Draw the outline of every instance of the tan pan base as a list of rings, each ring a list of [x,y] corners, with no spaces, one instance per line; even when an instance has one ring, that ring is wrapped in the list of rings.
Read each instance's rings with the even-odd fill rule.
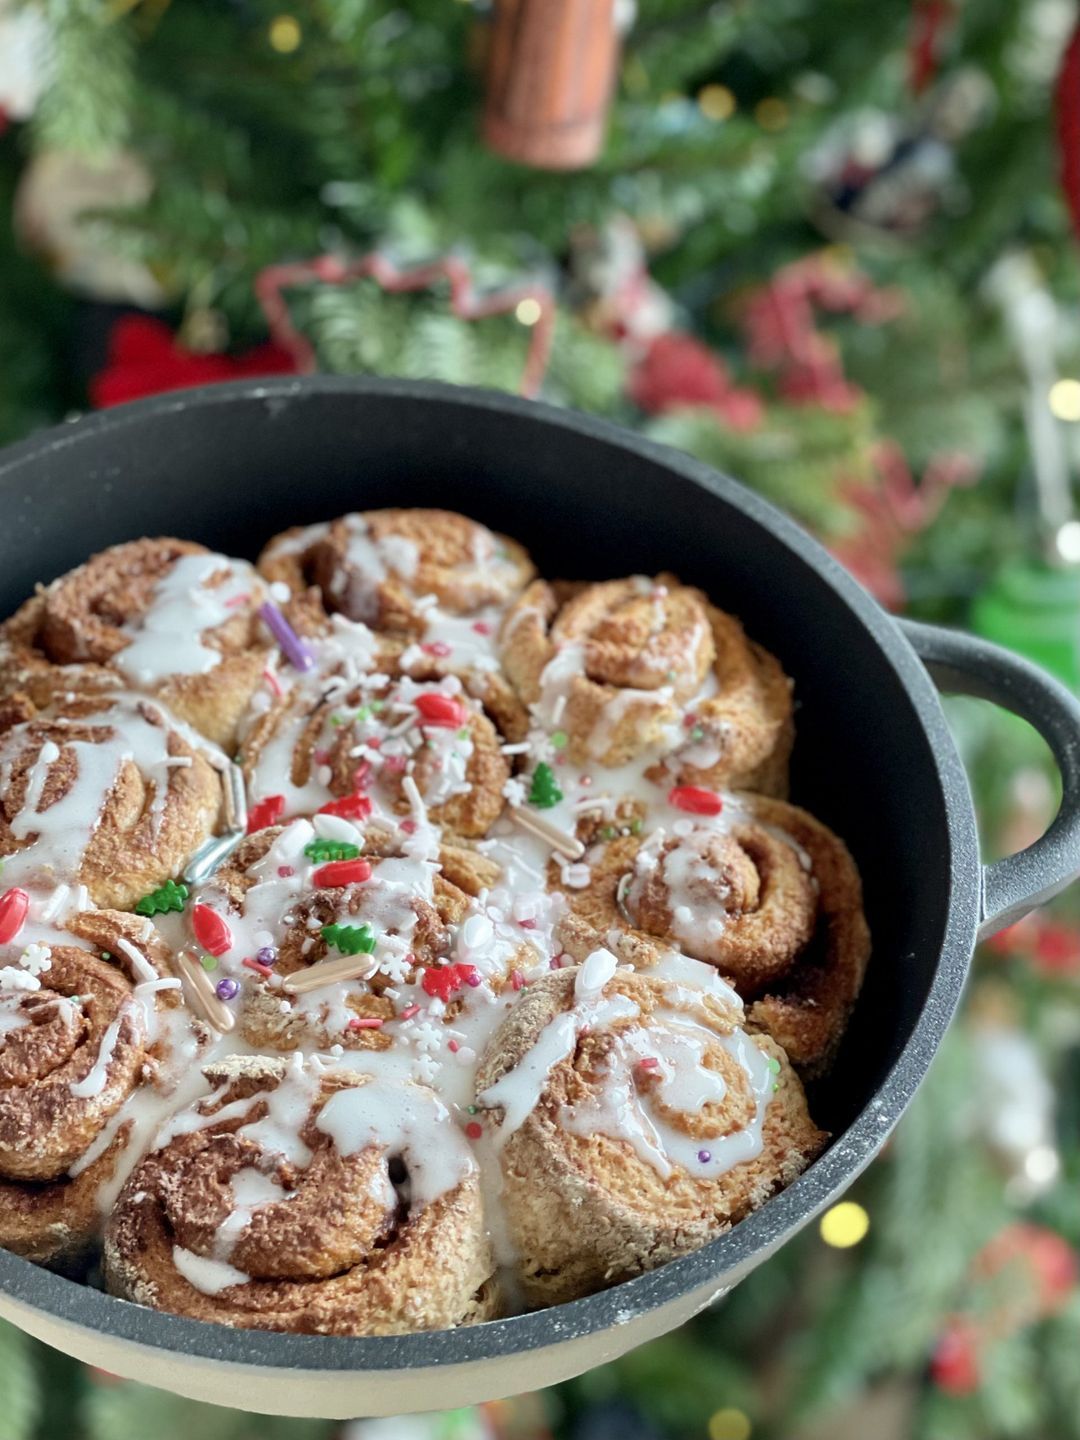
[[[708,1285],[606,1331],[554,1343],[537,1350],[454,1365],[387,1371],[274,1370],[172,1353],[97,1332],[42,1313],[7,1296],[0,1296],[0,1316],[34,1337],[99,1369],[192,1399],[264,1414],[335,1419],[384,1416],[458,1407],[503,1398],[552,1385],[617,1358],[641,1344],[675,1328],[728,1292]]]

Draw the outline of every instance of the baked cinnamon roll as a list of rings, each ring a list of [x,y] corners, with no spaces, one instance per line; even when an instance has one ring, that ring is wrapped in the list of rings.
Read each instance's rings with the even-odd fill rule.
[[[297,684],[257,715],[241,742],[240,757],[254,808],[273,797],[275,819],[315,812],[337,803],[358,813],[397,817],[408,813],[412,805],[403,788],[408,777],[416,785],[432,820],[452,835],[468,838],[482,837],[502,812],[510,766],[501,749],[501,737],[478,703],[465,694],[457,677],[449,677],[436,684],[419,684],[405,677],[393,683],[377,672],[355,684],[337,674],[318,679],[314,685]]]
[[[94,902],[102,907],[133,908],[142,897],[181,871],[193,851],[215,831],[223,801],[221,773],[210,760],[223,764],[225,758],[190,740],[156,702],[123,696],[89,702],[68,714],[43,714],[16,724],[0,736],[0,856],[5,857],[4,880],[42,890],[73,881],[85,886]]]
[[[505,671],[542,730],[565,733],[569,758],[575,763],[621,766],[650,751],[664,757],[667,767],[681,783],[752,785],[778,791],[786,789],[791,733],[791,686],[773,657],[747,640],[738,621],[711,606],[700,591],[682,585],[671,575],[570,586],[534,582],[508,610],[501,628],[501,652]]]
[[[456,513],[441,510],[389,509],[350,514],[325,524],[292,529],[272,539],[259,558],[258,568],[269,581],[285,583],[295,595],[315,585],[328,612],[340,612],[379,631],[422,634],[424,600],[431,596],[439,610],[451,616],[467,616],[507,602],[530,580],[534,569],[522,545]]]
[[[559,1304],[616,1283],[700,1246],[729,1228],[789,1182],[817,1155],[826,1139],[809,1118],[801,1085],[779,1046],[768,1037],[745,1032],[740,1000],[714,973],[691,961],[669,961],[666,972],[644,975],[616,968],[614,955],[599,949],[577,967],[536,980],[493,1038],[477,1072],[477,1103],[486,1112],[488,1141],[502,1168],[504,1218],[517,1253],[520,1284],[530,1305]]]
[[[264,584],[249,564],[210,552],[194,542],[171,539],[144,539],[112,547],[42,589],[0,628],[0,692],[22,691],[42,708],[72,692],[83,694],[122,689],[153,695],[213,742],[230,747],[240,718],[262,674],[269,646],[258,625],[258,607],[266,597]]]
[[[498,1300],[484,1224],[477,1167],[468,1142],[435,1092],[414,1084],[325,1069],[314,1062],[287,1064],[254,1057],[227,1061],[208,1073],[218,1087],[213,1096],[174,1118],[127,1184],[107,1227],[103,1273],[112,1293],[154,1308],[243,1328],[344,1335],[396,1334],[450,1327],[491,1318]]]
[[[744,793],[724,796],[720,813],[693,817],[676,808],[652,809],[643,823],[641,806],[628,805],[613,822],[588,818],[578,831],[589,843],[586,885],[566,892],[568,906],[587,927],[566,932],[567,947],[579,955],[599,938],[621,931],[637,942],[634,961],[644,965],[673,949],[717,968],[749,1003],[749,1021],[772,1034],[804,1076],[818,1075],[830,1062],[858,996],[871,950],[858,872],[844,842],[805,811],[786,802]],[[560,885],[561,877],[552,871],[551,884]]]
[[[175,981],[165,977],[163,945],[135,917],[97,911],[88,923],[72,922],[73,935],[29,922],[25,933],[49,938],[3,944],[0,968],[0,1245],[26,1257],[59,1268],[73,1268],[91,1248],[101,1227],[101,1206],[122,1164],[133,1126],[121,1109],[133,1095],[168,1071],[172,1032],[165,1024],[164,1007],[176,1004]],[[107,952],[83,947],[104,938],[114,948]]]
[[[451,924],[462,921],[469,899],[438,873],[437,853],[428,852],[425,836],[370,827],[363,831],[337,817],[316,817],[315,825],[304,820],[258,832],[247,839],[207,885],[193,895],[185,916],[166,931],[173,940],[211,951],[206,961],[220,996],[236,1009],[240,1035],[255,1048],[281,1050],[337,1044],[352,1049],[384,1049],[393,1041],[392,1022],[409,1004],[402,991],[451,952]]]

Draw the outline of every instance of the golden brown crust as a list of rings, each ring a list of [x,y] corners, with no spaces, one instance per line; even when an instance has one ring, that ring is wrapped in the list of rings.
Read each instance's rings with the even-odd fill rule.
[[[11,728],[0,741],[0,756],[4,765],[0,806],[0,856],[14,855],[33,846],[40,833],[22,813],[29,799],[32,815],[47,823],[50,808],[73,797],[85,795],[92,813],[71,815],[68,826],[76,838],[85,825],[86,843],[74,877],[56,872],[43,860],[42,880],[52,884],[74,878],[86,885],[96,905],[132,909],[141,897],[181,871],[193,851],[214,832],[222,809],[221,778],[204,754],[179,734],[154,702],[115,702],[71,720],[62,714],[36,717]],[[160,784],[149,778],[124,742],[124,726],[135,727],[148,752],[152,751],[162,776]],[[113,765],[114,781],[98,781],[90,751],[100,746],[104,764]],[[165,767],[166,758],[180,763]]]
[[[168,675],[144,687],[123,672],[123,652],[130,645],[160,586],[180,558],[212,554],[199,544],[170,538],[138,540],[109,548],[41,590],[0,627],[0,692],[25,691],[40,708],[63,699],[68,693],[95,694],[120,689],[143,689],[168,705],[177,716],[216,743],[231,746],[240,719],[260,679],[269,649],[257,628],[257,606],[263,597],[261,585],[252,573],[252,592],[220,622],[202,633],[202,643],[222,656],[218,664],[201,675]],[[208,591],[225,582],[233,563],[222,558],[222,570],[205,581]]]
[[[105,1233],[105,1280],[111,1292],[153,1307],[238,1327],[325,1334],[395,1334],[449,1327],[492,1317],[497,1302],[475,1168],[430,1203],[411,1203],[394,1183],[393,1157],[375,1141],[346,1156],[315,1123],[324,1104],[338,1090],[365,1085],[365,1077],[343,1073],[326,1075],[299,1133],[312,1158],[302,1168],[263,1148],[243,1128],[267,1113],[267,1096],[283,1079],[265,1061],[240,1065],[241,1081],[202,1106],[206,1126],[177,1136],[146,1157],[125,1186]],[[194,1286],[177,1267],[174,1246],[195,1257],[213,1260],[221,1224],[235,1206],[230,1182],[241,1171],[260,1173],[281,1190],[281,1200],[256,1206],[234,1237],[227,1262],[251,1280],[227,1285],[214,1295]],[[252,1104],[215,1122],[212,1114],[228,1105],[235,1111],[238,1096]]]
[[[420,634],[423,626],[417,599],[434,594],[441,609],[452,614],[468,614],[488,605],[503,604],[530,579],[534,569],[523,546],[455,512],[433,509],[387,509],[343,516],[323,526],[295,528],[272,539],[259,559],[259,569],[268,580],[286,583],[295,595],[314,584],[328,612],[337,611],[382,631]]]
[[[588,1017],[569,1056],[552,1067],[536,1107],[506,1141],[500,1157],[508,1222],[520,1257],[520,1280],[530,1304],[559,1304],[653,1268],[716,1237],[797,1175],[818,1153],[826,1139],[810,1121],[801,1085],[778,1047],[764,1035],[751,1042],[776,1066],[776,1090],[766,1102],[760,1153],[706,1179],[676,1161],[666,1175],[627,1139],[604,1132],[604,1119],[568,1129],[565,1115],[586,1114],[612,1084],[635,1088],[647,1112],[704,1150],[749,1121],[755,1108],[746,1073],[722,1042],[733,1033],[740,1012],[720,997],[665,983],[658,978],[621,971],[604,988],[603,997],[621,996],[633,1002],[640,1014],[607,1019]],[[635,1049],[620,1049],[620,1039],[647,1026],[649,1039],[659,1045],[686,1020],[704,1040],[703,1062],[728,1084],[725,1098],[694,1113],[679,1112],[663,1101],[659,1072],[634,1063]],[[536,980],[493,1038],[477,1071],[478,1098],[521,1063],[548,1024],[572,1008],[577,970],[567,970]],[[495,1108],[491,1118],[497,1124],[504,1112]]]

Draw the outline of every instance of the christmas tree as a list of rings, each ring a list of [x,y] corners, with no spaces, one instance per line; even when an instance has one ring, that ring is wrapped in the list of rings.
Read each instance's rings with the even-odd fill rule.
[[[842,0],[649,0],[605,6],[615,84],[608,114],[598,91],[570,151],[557,152],[551,116],[511,105],[527,52],[485,76],[485,59],[505,6],[442,0],[38,0],[0,0],[0,201],[11,221],[0,233],[0,441],[13,440],[79,409],[227,376],[310,369],[427,376],[518,390],[608,416],[689,450],[762,491],[815,531],[886,604],[926,618],[971,624],[1079,681],[1080,534],[1068,483],[1080,457],[1080,266],[1080,42],[1069,0],[906,0],[859,7]],[[809,1440],[850,1436],[924,1440],[1080,1437],[1080,1204],[1080,922],[1070,895],[983,948],[962,1019],[891,1146],[844,1203],[684,1330],[544,1395],[416,1422],[413,1436]],[[117,1440],[192,1430],[219,1436],[333,1436],[334,1425],[221,1412],[102,1376],[3,1328],[4,1440],[74,1433]],[[988,855],[1022,847],[1044,826],[1057,800],[1046,752],[1027,729],[971,701],[949,706],[977,791]]]

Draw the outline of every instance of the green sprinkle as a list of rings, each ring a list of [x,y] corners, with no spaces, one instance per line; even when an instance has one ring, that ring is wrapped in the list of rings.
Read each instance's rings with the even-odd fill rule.
[[[182,883],[178,883],[170,879],[157,889],[151,892],[138,901],[135,907],[135,913],[147,917],[172,911],[182,912],[189,895],[188,887]]]
[[[386,708],[386,702],[381,700],[373,700],[368,707],[364,708],[370,713],[378,713]]]
[[[205,954],[200,957],[200,964],[205,971],[214,971],[218,966],[218,961],[213,955]]]
[[[781,1064],[778,1058],[774,1057],[770,1057],[768,1062],[769,1069],[775,1074],[779,1074],[781,1069]]]
[[[344,717],[337,713],[330,714],[329,721],[332,727],[339,727],[343,724]]]
[[[568,742],[568,736],[566,732],[562,730],[558,730],[552,734],[550,738],[552,746],[557,750],[565,748]]]
[[[606,825],[600,829],[600,837],[604,840],[612,840],[616,838],[617,832],[615,827],[611,825]]]
[[[467,1112],[471,1115],[478,1113],[478,1108],[475,1104],[470,1104],[467,1108]]]
[[[702,727],[696,725],[691,732],[691,738],[696,741],[699,741],[703,739],[705,733]]]
[[[103,961],[111,961],[113,957],[110,952],[102,952],[101,957]]]
[[[631,820],[629,828],[631,834],[636,835],[640,833],[643,827],[643,822],[640,817],[636,817]]]
[[[457,738],[462,739],[466,739],[470,738],[471,733],[468,727],[462,727],[457,733]]]
[[[330,925],[322,927],[320,934],[324,940],[343,954],[354,955],[361,953],[372,954],[376,947],[376,938],[367,923],[358,927],[346,925]]]
[[[674,671],[668,671],[666,677],[667,683],[674,683],[676,679],[676,675]]]
[[[316,839],[305,845],[303,854],[316,863],[356,859],[361,854],[360,847],[353,843],[326,839]]]
[[[543,809],[551,808],[563,800],[563,794],[556,783],[553,770],[546,762],[539,762],[533,774],[528,800],[535,807]]]
[[[773,1083],[772,1090],[774,1094],[778,1092],[780,1087],[779,1083],[778,1081]]]

